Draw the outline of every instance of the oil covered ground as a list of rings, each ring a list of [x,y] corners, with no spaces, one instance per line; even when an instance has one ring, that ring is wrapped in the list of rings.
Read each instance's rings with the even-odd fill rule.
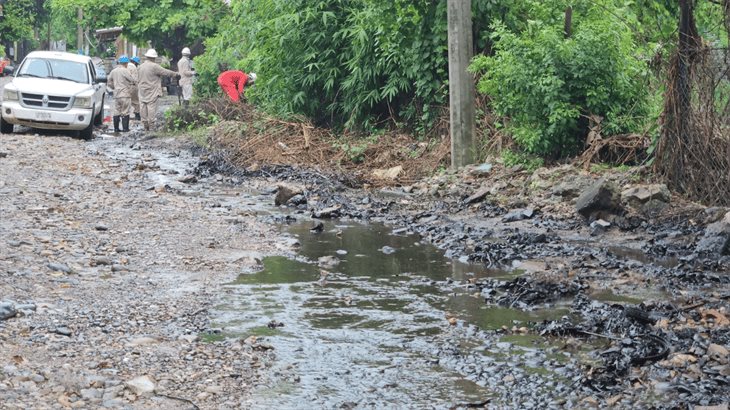
[[[255,132],[227,124],[210,128],[210,145],[199,173],[224,172],[243,181],[256,180],[278,185],[277,204],[290,211],[281,224],[310,224],[316,234],[319,220],[347,220],[385,223],[395,235],[414,235],[464,263],[476,263],[491,275],[475,269],[437,281],[439,288],[469,297],[483,306],[447,313],[444,320],[454,326],[480,330],[484,343],[477,347],[449,346],[452,356],[471,364],[459,370],[492,393],[476,406],[530,408],[544,405],[578,407],[668,408],[725,405],[730,401],[728,351],[730,340],[728,313],[730,258],[730,215],[727,208],[703,207],[669,191],[646,167],[579,166],[564,164],[530,170],[493,158],[459,171],[444,170],[444,151],[439,143],[398,144],[402,136],[377,136],[366,142],[358,158],[328,150],[358,145],[357,141],[317,134],[306,125],[291,123],[268,134],[265,127]],[[497,346],[505,347],[508,359],[489,364],[473,359],[474,353]],[[549,354],[565,355],[569,364],[549,360]],[[520,359],[517,346],[528,349],[531,360]],[[534,367],[553,376],[537,377],[528,370]],[[330,249],[331,257],[344,261],[352,260]],[[248,117],[255,124],[266,124],[267,119]]]

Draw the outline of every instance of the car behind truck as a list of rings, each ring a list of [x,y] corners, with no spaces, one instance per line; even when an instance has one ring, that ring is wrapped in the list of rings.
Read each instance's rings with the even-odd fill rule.
[[[92,139],[94,125],[101,125],[103,120],[105,89],[105,79],[98,76],[90,57],[63,52],[45,51],[37,51],[29,53],[15,71],[13,80],[4,87],[2,94],[3,98],[0,113],[0,133],[12,133],[16,124],[40,129],[71,130],[77,131],[80,138]]]

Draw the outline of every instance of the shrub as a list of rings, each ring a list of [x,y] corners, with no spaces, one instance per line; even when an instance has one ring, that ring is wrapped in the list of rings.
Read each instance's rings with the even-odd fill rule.
[[[518,165],[531,172],[543,166],[544,162],[542,158],[520,152],[509,150],[508,149],[502,151],[500,156],[503,164],[507,167],[512,167]]]
[[[522,32],[514,32],[501,23],[492,24],[495,55],[475,57],[470,70],[483,74],[478,83],[478,91],[489,96],[496,114],[507,117],[507,130],[521,147],[531,153],[558,157],[573,154],[581,147],[587,132],[587,115],[592,114],[603,117],[603,132],[608,135],[640,130],[645,120],[648,108],[648,98],[646,88],[647,64],[636,56],[638,48],[623,22],[606,14],[605,9],[596,7],[587,7],[585,14],[574,17],[574,29],[572,37],[564,38],[562,21],[530,21]]]
[[[315,2],[303,0],[250,0],[231,2],[230,15],[220,23],[219,35],[206,40],[206,53],[194,59],[200,75],[196,88],[201,95],[212,95],[220,92],[215,81],[219,62],[228,63],[230,67],[257,72],[259,80],[247,93],[248,99],[266,110],[280,116],[305,115],[319,124],[352,129],[368,129],[389,119],[421,131],[426,130],[437,121],[441,108],[448,103],[448,56],[446,0],[320,0]],[[475,31],[485,30],[491,17],[507,8],[494,0],[474,0]],[[488,37],[477,34],[477,45],[482,49],[488,48]]]

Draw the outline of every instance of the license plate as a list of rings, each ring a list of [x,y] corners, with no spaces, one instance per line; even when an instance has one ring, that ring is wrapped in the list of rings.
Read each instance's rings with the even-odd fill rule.
[[[38,120],[50,120],[51,118],[51,113],[43,112],[36,112],[35,114],[35,118]]]

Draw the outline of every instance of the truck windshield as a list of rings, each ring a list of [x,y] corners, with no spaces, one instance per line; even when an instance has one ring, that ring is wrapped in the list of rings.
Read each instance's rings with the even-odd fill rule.
[[[54,59],[29,58],[24,63],[18,72],[18,76],[23,76],[43,78],[51,78],[60,79],[82,83],[89,83],[86,64],[78,62]]]

